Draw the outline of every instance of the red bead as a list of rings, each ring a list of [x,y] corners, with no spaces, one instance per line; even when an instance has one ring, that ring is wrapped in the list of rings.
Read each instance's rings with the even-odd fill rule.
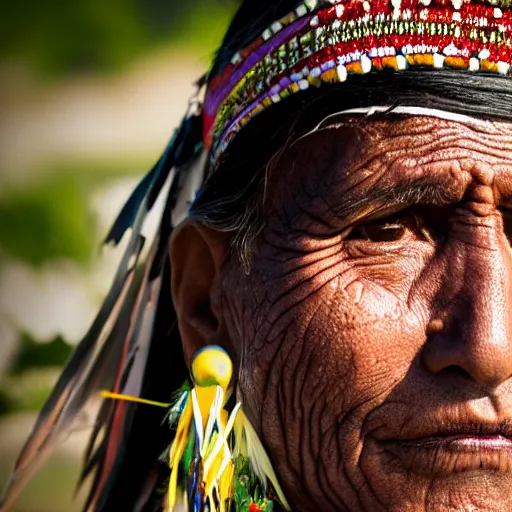
[[[488,53],[491,64],[500,61],[512,64],[512,7],[497,8],[488,0],[463,0],[461,8],[456,11],[451,0],[432,0],[429,6],[424,6],[417,0],[401,0],[398,13],[390,0],[339,0],[336,4],[306,16],[319,18],[315,24],[305,23],[302,29],[291,35],[289,39],[311,33],[316,37],[316,28],[324,26],[331,32],[334,21],[345,23],[351,21],[356,22],[349,25],[340,25],[341,36],[349,39],[345,42],[323,48],[306,58],[302,57],[293,68],[280,72],[273,65],[272,70],[273,76],[261,65],[256,67],[258,75],[247,84],[255,90],[244,95],[236,110],[238,115],[248,106],[247,99],[254,100],[264,95],[254,87],[262,73],[269,86],[279,83],[284,78],[289,79],[292,74],[300,72],[306,67],[311,69],[341,57],[358,58],[363,52],[375,56],[375,50],[386,47],[393,47],[398,55],[406,47],[406,53],[445,53],[456,58],[447,63],[459,67],[468,65],[470,58],[478,58],[483,49]],[[222,75],[212,79],[208,88],[213,91],[227,84],[233,71],[245,64],[241,63],[228,67]],[[389,31],[398,29],[401,33],[377,35],[373,33],[364,38],[348,38],[349,34],[356,33],[360,30],[365,33],[378,26]],[[240,52],[244,60],[261,49],[264,40],[260,38]],[[272,47],[272,39],[267,44],[274,56],[278,45]],[[308,49],[319,48],[319,40]],[[384,64],[375,58],[374,63],[377,67]],[[261,510],[254,504],[250,512]],[[417,33],[421,22],[423,34]],[[361,26],[370,18],[370,25]],[[326,37],[321,37],[322,44],[326,44]],[[283,45],[282,36],[278,43]]]

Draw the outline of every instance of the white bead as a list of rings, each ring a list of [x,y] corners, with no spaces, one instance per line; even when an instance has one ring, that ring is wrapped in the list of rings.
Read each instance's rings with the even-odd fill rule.
[[[482,60],[487,60],[490,56],[490,52],[488,49],[485,49],[481,50],[478,57]]]
[[[242,61],[242,57],[240,53],[238,52],[232,57],[231,62],[232,65],[236,65]]]
[[[444,64],[445,57],[442,55],[438,53],[435,53],[434,56],[434,67],[438,68],[442,68]]]
[[[372,68],[372,62],[370,58],[366,55],[362,55],[360,61],[362,68],[364,74],[371,72]]]
[[[470,59],[469,64],[469,70],[472,71],[479,71],[480,67],[480,63],[479,59],[473,57],[473,58]]]
[[[298,82],[298,83],[300,90],[302,90],[303,91],[308,89],[309,87],[309,82],[305,79],[303,79]]]
[[[508,63],[501,61],[497,63],[498,71],[498,72],[503,75],[507,75],[509,72],[511,66]]]
[[[337,5],[336,8],[336,13],[337,17],[341,18],[343,16],[345,8],[344,5]]]
[[[271,25],[271,29],[276,33],[278,32],[283,28],[281,23],[277,21]]]
[[[308,11],[304,5],[301,5],[297,7],[295,12],[298,17],[302,17],[306,15]]]
[[[262,37],[264,41],[266,41],[270,39],[273,35],[273,32],[269,29],[267,29],[263,32]]]
[[[452,0],[452,4],[453,6],[456,10],[460,10],[463,4],[463,0]]]
[[[338,80],[341,82],[345,82],[347,79],[348,73],[345,66],[343,65],[339,65],[336,69]]]
[[[498,19],[503,17],[503,13],[501,9],[499,8],[495,8],[493,14],[494,14],[494,18],[496,18]]]
[[[401,4],[402,4],[401,0],[391,0],[392,5],[394,9],[393,15],[393,19],[395,19],[395,20],[400,18],[401,10]]]
[[[408,66],[407,60],[403,55],[399,55],[396,57],[397,65],[397,66],[399,70],[403,70],[407,69],[407,64]]]
[[[457,48],[452,42],[451,44],[444,48],[443,53],[447,56],[454,56],[458,54],[459,53]]]

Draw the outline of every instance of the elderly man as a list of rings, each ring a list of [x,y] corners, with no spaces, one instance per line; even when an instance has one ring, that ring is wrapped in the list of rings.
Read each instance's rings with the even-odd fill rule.
[[[280,507],[297,511],[512,511],[512,221],[512,4],[506,0],[246,1],[235,17],[211,71],[199,84],[201,91],[161,160],[135,191],[108,237],[116,243],[129,227],[133,236],[105,306],[65,371],[20,458],[7,503],[30,474],[31,464],[51,448],[90,395],[108,387],[104,401],[88,453],[84,476],[95,473],[88,506],[93,510],[171,510],[181,497],[189,510],[275,510]],[[132,277],[141,248],[140,226],[168,178],[172,181],[160,231],[149,252],[143,279]],[[126,403],[141,397],[170,402],[169,427],[160,409]],[[169,397],[186,381],[175,401]]]

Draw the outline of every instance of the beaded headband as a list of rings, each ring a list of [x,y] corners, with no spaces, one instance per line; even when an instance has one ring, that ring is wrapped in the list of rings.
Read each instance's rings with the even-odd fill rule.
[[[474,72],[511,76],[512,60],[512,0],[307,0],[300,4],[295,10],[266,29],[256,41],[232,57],[230,64],[221,74],[211,79],[206,95],[203,113],[205,144],[210,151],[211,167],[215,169],[230,143],[245,125],[258,114],[288,97],[313,87],[344,82],[353,74],[365,74],[386,69],[401,72],[412,66],[461,69]]]

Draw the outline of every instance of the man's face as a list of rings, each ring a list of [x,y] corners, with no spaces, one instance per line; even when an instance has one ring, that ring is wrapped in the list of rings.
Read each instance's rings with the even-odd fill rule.
[[[401,511],[512,511],[512,249],[512,125],[490,123],[478,127],[424,117],[366,122],[320,131],[294,144],[272,169],[266,191],[266,224],[253,254],[249,276],[235,265],[227,266],[220,285],[223,320],[240,364],[239,392],[248,414],[265,443],[293,510]]]

